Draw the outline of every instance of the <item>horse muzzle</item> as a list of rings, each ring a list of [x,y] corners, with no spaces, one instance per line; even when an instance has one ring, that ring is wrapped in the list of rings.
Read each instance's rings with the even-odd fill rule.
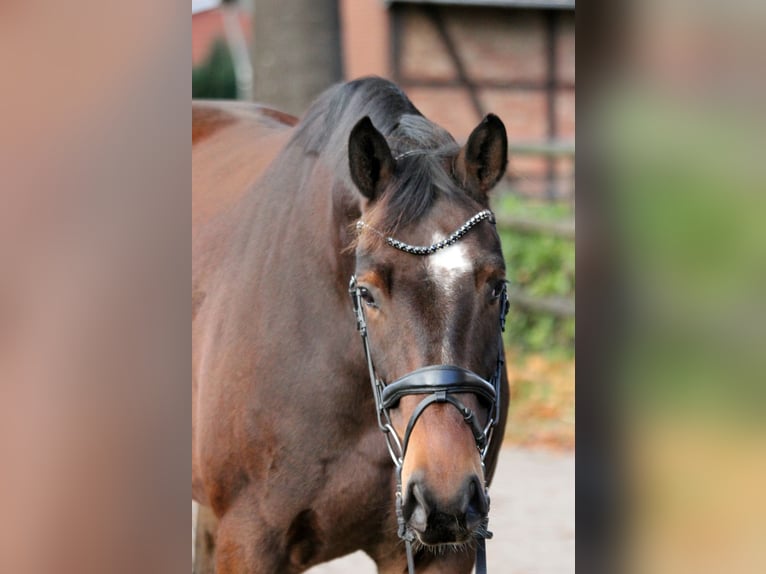
[[[449,500],[440,500],[435,497],[423,475],[410,478],[404,498],[402,513],[407,525],[422,544],[432,546],[444,544],[462,544],[467,542],[487,524],[489,503],[483,484],[483,480],[474,475],[467,478],[458,492]]]

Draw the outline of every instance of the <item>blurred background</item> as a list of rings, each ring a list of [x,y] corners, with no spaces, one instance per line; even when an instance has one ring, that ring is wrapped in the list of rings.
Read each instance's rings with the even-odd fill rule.
[[[0,68],[4,71],[0,106],[0,572],[77,573],[181,571],[188,568],[190,74],[210,57],[207,46],[196,52],[199,19],[209,19],[229,52],[268,53],[252,41],[267,38],[275,17],[257,18],[247,5],[236,6],[246,50],[232,48],[221,16],[207,16],[195,2],[190,25],[186,2],[6,1],[0,8]],[[578,337],[577,562],[583,572],[645,572],[649,574],[766,572],[766,3],[751,0],[621,0],[581,3],[577,18],[580,134],[577,182]],[[318,27],[309,20],[300,36],[313,39],[311,55],[341,54],[312,66],[336,74],[325,83],[370,72],[394,77],[394,45],[400,58],[413,58],[405,15],[394,43],[395,14],[419,14],[410,18],[427,26],[418,41],[443,40],[424,8],[437,10],[487,111],[499,109],[514,146],[572,140],[562,119],[550,139],[545,121],[528,133],[520,126],[528,117],[546,117],[545,92],[529,90],[517,99],[535,102],[544,113],[501,111],[502,101],[486,99],[496,87],[472,75],[497,72],[510,85],[507,51],[490,72],[466,65],[470,59],[462,27],[473,15],[491,10],[495,14],[477,36],[488,41],[507,13],[531,26],[501,35],[503,50],[528,37],[530,47],[522,62],[545,61],[548,4],[333,2],[339,24]],[[563,451],[533,449],[518,463],[513,448],[510,508],[527,509],[509,525],[493,524],[497,538],[488,545],[491,559],[507,542],[501,536],[528,544],[491,572],[571,572],[571,559],[556,567],[553,555],[573,556],[572,501],[561,502],[573,472]],[[559,443],[569,427],[570,411],[556,416],[556,337],[513,335],[514,407],[524,404],[524,379],[535,408],[512,414],[512,433],[528,417],[532,431],[511,444]],[[502,200],[518,204],[513,215],[558,222],[560,209],[570,219],[572,201],[563,182],[548,192],[547,156],[527,157],[516,147]],[[407,86],[409,68],[401,64],[399,80],[423,111],[464,139],[477,117],[463,127],[451,124],[457,104],[435,110],[419,98],[429,86]],[[462,107],[475,115],[448,50],[435,48],[426,60],[446,62]],[[544,269],[550,257],[545,241],[564,241],[516,231],[517,249],[543,244],[537,257],[528,256]],[[258,94],[258,67],[250,79],[253,96],[299,114],[304,104]],[[354,28],[344,24],[353,11],[376,10],[381,20]],[[284,74],[292,93],[307,95],[298,81],[313,74]],[[324,18],[323,0],[300,12],[308,18]],[[347,33],[370,41],[350,54]],[[556,10],[561,35],[573,10]],[[569,296],[541,285],[537,298]],[[554,168],[554,179],[565,178],[569,156]],[[552,508],[563,509],[564,527],[552,525]],[[357,60],[372,54],[374,67],[355,68]],[[535,438],[546,419],[559,429]],[[572,390],[572,377],[561,377],[560,388]],[[335,39],[337,52],[327,48],[327,36]],[[564,61],[556,59],[558,74],[568,69]],[[538,459],[550,470],[536,475]]]

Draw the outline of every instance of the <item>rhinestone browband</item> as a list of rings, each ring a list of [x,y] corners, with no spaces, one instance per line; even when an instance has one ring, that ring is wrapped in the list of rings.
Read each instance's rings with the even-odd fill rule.
[[[385,236],[379,231],[360,220],[356,224],[357,231],[361,231],[365,227],[383,238],[386,244],[404,252],[416,255],[430,255],[437,251],[453,244],[466,234],[473,227],[485,219],[489,219],[491,223],[495,222],[493,213],[489,210],[483,210],[472,217],[459,228],[443,240],[428,246],[414,246],[395,239],[389,236]]]

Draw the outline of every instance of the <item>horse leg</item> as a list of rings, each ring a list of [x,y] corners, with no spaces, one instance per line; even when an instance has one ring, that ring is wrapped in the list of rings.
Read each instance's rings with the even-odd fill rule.
[[[289,574],[296,571],[287,564],[281,541],[283,536],[280,527],[266,526],[266,522],[262,519],[257,500],[251,495],[242,493],[219,519],[216,544],[215,574]]]
[[[193,525],[192,574],[213,574],[214,572],[217,520],[211,509],[198,503],[193,500],[192,505]]]

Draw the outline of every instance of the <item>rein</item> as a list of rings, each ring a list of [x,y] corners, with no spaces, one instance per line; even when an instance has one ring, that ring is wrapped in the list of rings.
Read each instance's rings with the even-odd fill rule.
[[[500,390],[502,371],[504,366],[502,336],[509,307],[506,288],[504,286],[500,298],[499,345],[495,371],[489,382],[470,370],[451,365],[430,365],[411,372],[391,383],[387,384],[377,376],[370,348],[367,325],[361,291],[357,283],[356,276],[352,275],[349,285],[358,330],[362,340],[376,409],[377,423],[385,438],[388,451],[397,470],[396,508],[398,535],[405,543],[409,574],[415,574],[412,544],[415,539],[414,533],[407,527],[402,508],[403,503],[401,473],[411,434],[419,418],[429,406],[439,403],[449,403],[457,409],[471,429],[479,453],[485,477],[485,492],[489,501],[484,463],[493,434],[494,428],[500,417]],[[385,236],[384,241],[390,246],[411,254],[425,256],[456,242],[473,227],[486,218],[494,224],[494,217],[491,211],[485,210],[476,214],[446,239],[429,246],[413,246]],[[427,395],[419,403],[408,422],[404,435],[401,440],[391,422],[390,410],[398,405],[400,399],[408,395]],[[453,395],[457,393],[473,393],[490,405],[488,411],[488,420],[484,428],[480,425],[474,412]],[[485,539],[493,537],[491,532],[477,536],[476,574],[486,574],[486,554]],[[359,220],[356,228],[360,230],[365,226],[382,236],[378,231]]]

